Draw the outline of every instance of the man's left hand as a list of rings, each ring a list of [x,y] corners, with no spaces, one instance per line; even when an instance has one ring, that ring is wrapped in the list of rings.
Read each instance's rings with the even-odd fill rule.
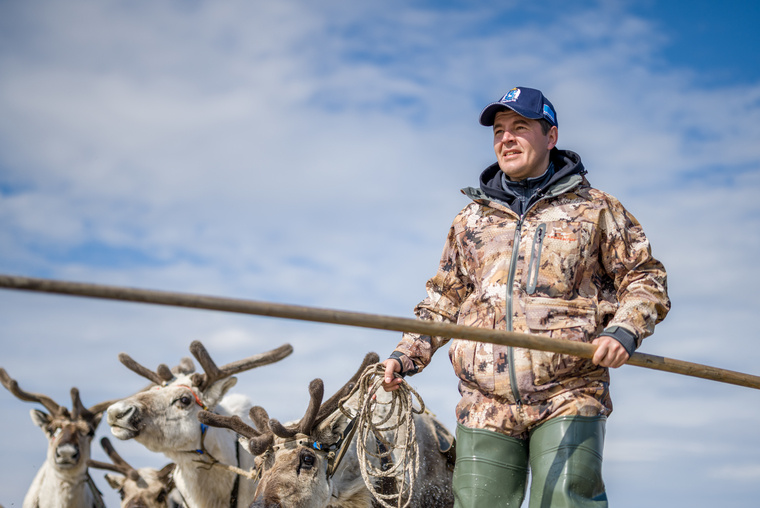
[[[592,359],[593,363],[604,367],[617,368],[626,363],[629,358],[629,356],[622,344],[612,337],[608,336],[600,336],[591,342],[598,347],[597,348]]]

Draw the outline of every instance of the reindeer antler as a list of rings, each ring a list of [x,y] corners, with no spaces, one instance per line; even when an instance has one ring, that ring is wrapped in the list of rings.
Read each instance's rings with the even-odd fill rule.
[[[299,433],[309,435],[311,431],[321,404],[324,393],[324,387],[322,379],[313,379],[309,386],[310,402],[304,415],[298,423],[290,427],[286,427],[277,420],[272,418],[269,422],[269,427],[275,435],[285,438],[291,438],[295,436]]]
[[[260,406],[254,406],[249,411],[249,416],[254,423],[261,434],[261,436],[249,440],[249,449],[252,454],[257,455],[263,454],[274,442],[274,435],[268,425],[270,419],[268,414],[264,408]]]
[[[248,425],[237,415],[231,416],[225,416],[203,410],[198,413],[197,417],[200,422],[207,425],[220,428],[227,428],[246,438],[251,438],[258,437],[262,434]]]
[[[159,364],[155,372],[145,367],[137,362],[124,352],[118,355],[119,360],[128,368],[139,375],[148,379],[153,385],[161,385],[172,380],[179,374],[190,374],[195,371],[195,367],[191,359],[187,357],[183,357],[178,365],[171,369],[165,364]],[[151,387],[151,385],[140,391],[143,391]]]
[[[89,415],[87,410],[82,404],[78,388],[72,387],[70,391],[72,402],[72,419],[76,420],[81,416],[84,418],[91,418],[93,415]]]
[[[136,481],[139,479],[139,475],[138,471],[124,460],[115,450],[107,437],[103,437],[100,442],[102,447],[113,463],[112,464],[91,460],[88,461],[88,466],[108,470],[116,472],[130,478],[131,480]]]
[[[106,410],[111,405],[120,400],[121,399],[112,399],[98,403],[89,408],[85,408],[81,400],[79,390],[75,387],[71,388],[72,408],[72,419],[81,418],[91,423],[94,421],[96,416]]]
[[[199,387],[202,392],[216,381],[226,378],[238,373],[282,360],[293,352],[293,348],[289,343],[270,351],[252,356],[245,359],[233,362],[219,368],[211,358],[206,349],[200,341],[193,341],[190,346],[190,350],[193,355],[201,365],[204,370],[204,374],[193,374],[193,384]]]
[[[68,414],[68,410],[58,404],[51,398],[43,394],[27,392],[20,389],[16,380],[10,377],[6,371],[0,366],[0,383],[15,396],[21,400],[31,402],[37,402],[41,404],[52,414]]]
[[[157,385],[161,385],[166,381],[170,381],[174,377],[169,368],[164,364],[160,364],[156,372],[149,369],[138,363],[127,354],[122,352],[118,354],[119,361],[129,369],[141,376],[146,378]]]
[[[110,400],[104,401],[94,405],[87,409],[88,412],[93,415],[96,415],[105,411],[112,405],[122,399],[112,399]]]
[[[116,451],[107,437],[103,437],[100,442],[103,449],[114,464],[124,468],[127,468],[131,470],[135,469],[124,460]]]
[[[30,402],[37,402],[43,405],[51,415],[59,416],[76,420],[82,418],[95,428],[95,417],[104,410],[119,399],[105,401],[95,405],[88,409],[82,404],[79,391],[76,387],[72,387],[70,392],[72,401],[72,408],[71,412],[65,407],[58,404],[51,398],[43,394],[26,392],[19,387],[17,381],[9,376],[7,372],[0,366],[0,383],[14,395],[19,399]]]
[[[271,431],[269,428],[268,423],[270,419],[268,413],[263,407],[259,406],[253,406],[249,411],[249,417],[253,422],[259,432],[263,434]]]
[[[128,476],[130,472],[122,469],[122,468],[114,464],[99,461],[92,459],[88,459],[87,464],[88,468],[93,468],[111,471],[121,474],[125,476]]]
[[[274,441],[274,433],[266,426],[269,419],[265,410],[259,406],[255,406],[249,411],[249,415],[259,430],[248,425],[238,416],[224,416],[206,411],[200,411],[197,416],[200,422],[210,426],[222,428],[227,428],[248,439],[248,450],[254,455],[262,455]]]

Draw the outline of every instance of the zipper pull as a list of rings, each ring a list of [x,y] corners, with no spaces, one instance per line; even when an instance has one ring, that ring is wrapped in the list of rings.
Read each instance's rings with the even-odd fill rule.
[[[542,223],[538,227],[535,233],[530,253],[530,258],[528,264],[528,268],[526,290],[526,294],[533,294],[536,289],[539,272],[543,240],[546,228],[546,224]]]

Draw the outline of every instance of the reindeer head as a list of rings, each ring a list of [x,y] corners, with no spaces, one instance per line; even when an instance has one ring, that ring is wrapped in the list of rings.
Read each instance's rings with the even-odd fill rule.
[[[309,384],[310,403],[304,415],[299,421],[285,426],[277,420],[270,419],[263,408],[255,407],[250,410],[250,417],[257,428],[248,427],[239,417],[226,417],[203,411],[199,413],[198,419],[207,425],[230,428],[242,436],[241,441],[252,454],[256,455],[255,466],[259,475],[259,483],[252,507],[268,508],[272,507],[291,508],[323,508],[328,505],[333,492],[332,477],[335,465],[333,459],[350,437],[345,435],[348,418],[339,409],[339,403],[351,390],[366,366],[379,360],[375,353],[370,353],[365,358],[360,369],[339,391],[323,404],[324,389],[322,380],[316,379]],[[355,495],[361,497],[370,506],[371,495],[359,478]],[[353,468],[358,476],[358,466]]]
[[[77,387],[71,389],[72,407],[71,411],[64,407],[59,405],[49,397],[41,394],[26,392],[19,388],[17,381],[11,378],[4,369],[0,367],[0,383],[15,396],[21,400],[41,404],[48,412],[35,409],[31,410],[32,421],[44,431],[48,439],[47,462],[57,470],[73,474],[83,472],[87,467],[87,461],[90,455],[90,444],[102,416],[103,411],[114,402],[113,400],[100,403],[88,409],[83,406]]]
[[[195,340],[189,350],[204,369],[204,374],[196,373],[192,360],[184,359],[180,366],[170,369],[164,364],[159,365],[155,372],[142,366],[123,353],[118,356],[124,365],[153,382],[153,387],[127,398],[108,408],[107,419],[113,434],[120,439],[134,438],[152,451],[167,453],[197,449],[204,431],[198,424],[197,413],[201,410],[210,410],[216,407],[226,393],[236,382],[235,374],[281,360],[292,352],[292,347],[288,345],[229,364],[219,368],[211,358],[203,345]]]
[[[106,474],[105,478],[111,487],[120,493],[122,508],[169,508],[169,496],[174,487],[172,476],[175,464],[171,463],[158,470],[151,468],[141,468],[137,470],[127,463],[115,450],[108,439],[104,437],[101,441],[101,445],[111,460],[111,464],[90,460],[89,463],[90,467],[112,471],[119,474]]]

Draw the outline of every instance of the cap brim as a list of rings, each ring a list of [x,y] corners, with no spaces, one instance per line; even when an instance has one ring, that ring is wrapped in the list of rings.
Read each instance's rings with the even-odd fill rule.
[[[491,127],[494,123],[496,114],[500,111],[510,109],[513,111],[526,118],[533,119],[538,119],[543,117],[531,113],[527,113],[512,106],[501,102],[495,102],[486,106],[483,110],[480,115],[479,121],[481,125]]]
[[[493,126],[496,113],[500,110],[507,109],[505,105],[501,103],[497,102],[488,105],[484,108],[480,115],[479,121],[481,125],[486,126]]]

